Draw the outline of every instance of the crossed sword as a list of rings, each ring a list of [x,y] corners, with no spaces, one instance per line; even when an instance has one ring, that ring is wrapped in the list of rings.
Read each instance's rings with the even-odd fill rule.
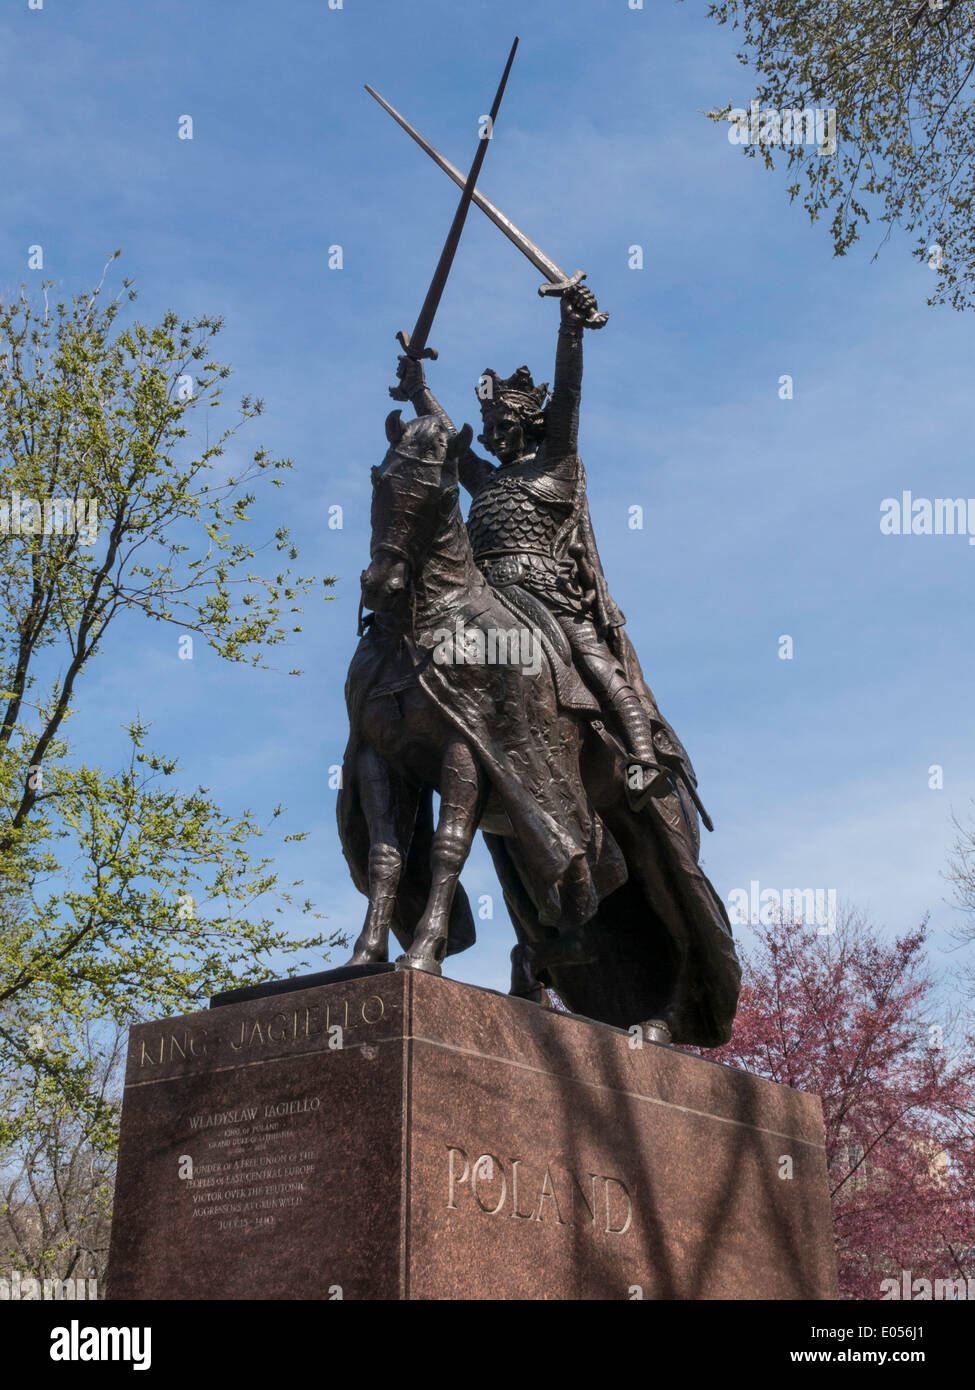
[[[428,141],[388,102],[370,84],[365,84],[366,90],[428,155],[463,191],[461,199],[432,281],[412,334],[398,333],[397,337],[407,356],[416,359],[437,357],[437,351],[426,343],[471,203],[479,207],[486,215],[547,279],[538,289],[539,296],[562,295],[585,279],[585,271],[577,270],[570,276],[499,209],[477,189],[476,184],[498,112],[518,43],[515,37],[491,111],[486,129],[480,136],[478,148],[471,170],[466,177]],[[591,328],[601,328],[610,316],[605,312],[593,311],[584,324]],[[397,399],[406,398],[396,387],[390,391]]]

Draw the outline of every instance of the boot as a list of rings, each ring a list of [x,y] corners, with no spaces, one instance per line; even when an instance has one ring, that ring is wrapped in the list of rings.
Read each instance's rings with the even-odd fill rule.
[[[612,699],[611,708],[622,729],[625,748],[632,762],[627,768],[627,786],[633,808],[638,810],[652,797],[661,797],[671,794],[673,787],[668,771],[657,763],[650,719],[639,697],[627,686]]]

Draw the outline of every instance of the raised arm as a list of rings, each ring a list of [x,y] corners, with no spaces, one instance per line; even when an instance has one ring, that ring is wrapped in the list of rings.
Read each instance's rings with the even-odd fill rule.
[[[398,388],[389,388],[392,395],[399,391],[412,402],[417,416],[434,415],[441,420],[452,437],[458,432],[454,424],[425,382],[425,375],[422,362],[403,355],[398,358],[397,376],[399,383]],[[460,482],[471,495],[477,492],[496,467],[469,448],[459,461],[458,472]]]
[[[577,451],[583,360],[582,340],[585,323],[596,310],[596,298],[588,288],[581,284],[567,291],[561,298],[561,314],[552,395],[546,411],[545,453],[548,463],[552,464]]]

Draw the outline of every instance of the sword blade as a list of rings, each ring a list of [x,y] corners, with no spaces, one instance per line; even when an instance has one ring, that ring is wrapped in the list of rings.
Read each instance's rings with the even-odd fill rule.
[[[488,132],[479,136],[477,152],[466,180],[461,180],[463,192],[435,272],[409,342],[403,344],[409,356],[417,358],[423,355],[429,334],[450,270],[473,197],[478,177],[482,166],[519,41],[516,37],[510,51],[507,62],[490,111]]]
[[[554,282],[563,282],[572,279],[524,233],[494,204],[475,188],[471,199],[538,270]],[[372,87],[366,83],[365,89],[449,177],[461,188],[465,188],[465,176],[429,142],[388,102]]]

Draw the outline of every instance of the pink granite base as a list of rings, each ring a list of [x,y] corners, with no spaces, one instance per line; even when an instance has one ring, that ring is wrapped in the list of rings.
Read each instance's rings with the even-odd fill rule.
[[[131,1032],[108,1284],[113,1299],[828,1299],[838,1297],[819,1099],[675,1050],[651,1045],[635,1048],[624,1032],[481,989],[412,972],[397,972],[317,987],[136,1027]]]

